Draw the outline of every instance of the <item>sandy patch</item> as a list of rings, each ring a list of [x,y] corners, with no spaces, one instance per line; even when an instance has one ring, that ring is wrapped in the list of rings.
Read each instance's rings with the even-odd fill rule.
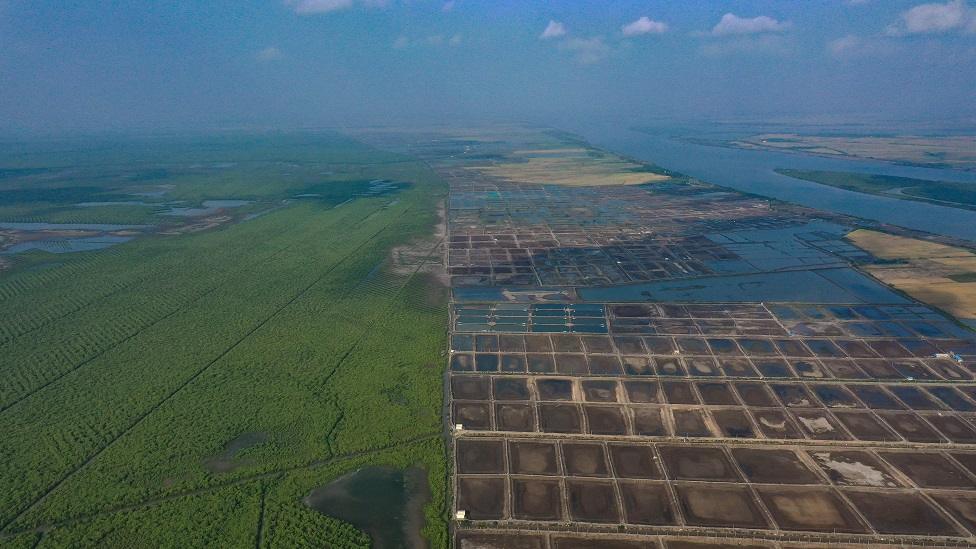
[[[919,300],[934,306],[962,319],[976,318],[976,282],[959,282],[949,277],[976,273],[976,255],[967,249],[864,229],[854,231],[847,235],[848,240],[879,258],[902,262],[894,265],[870,265],[865,268],[871,275]]]

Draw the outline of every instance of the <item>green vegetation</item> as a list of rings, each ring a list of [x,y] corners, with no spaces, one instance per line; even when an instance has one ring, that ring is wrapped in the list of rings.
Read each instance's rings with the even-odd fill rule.
[[[946,277],[956,282],[967,283],[971,283],[976,282],[976,272],[966,272],[968,273],[955,274],[951,274]]]
[[[440,263],[438,241],[432,234],[446,189],[422,163],[372,149],[338,136],[268,136],[170,144],[164,152],[149,146],[118,157],[117,148],[89,150],[88,156],[57,152],[0,154],[0,168],[19,174],[0,180],[0,189],[23,184],[23,171],[78,162],[77,172],[129,170],[142,158],[152,165],[238,162],[242,165],[190,175],[157,174],[151,185],[167,185],[167,199],[243,198],[277,206],[264,215],[195,234],[147,236],[97,252],[52,255],[33,251],[0,278],[0,453],[5,467],[0,471],[0,545],[32,545],[41,530],[40,546],[314,546],[363,547],[369,539],[352,527],[306,508],[301,500],[312,489],[365,464],[419,465],[429,471],[432,496],[425,533],[434,547],[447,546],[447,473],[441,421],[443,350],[445,346],[446,291],[423,265],[396,265],[391,248],[411,244],[428,263]],[[235,453],[226,472],[212,472],[207,462],[243,433],[263,433],[258,442]],[[387,196],[357,196],[373,178],[410,182]],[[282,204],[281,200],[303,192],[319,195]]]
[[[923,180],[911,178],[862,173],[806,170],[776,169],[777,173],[796,178],[858,192],[929,202],[970,209],[976,208],[976,185],[956,182]]]

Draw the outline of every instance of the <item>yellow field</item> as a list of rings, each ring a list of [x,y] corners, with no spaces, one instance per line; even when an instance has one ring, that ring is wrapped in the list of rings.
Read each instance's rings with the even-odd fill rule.
[[[976,319],[976,282],[957,282],[949,276],[976,273],[976,255],[966,249],[910,238],[897,236],[870,230],[856,230],[846,236],[850,241],[881,259],[900,260],[905,264],[867,266],[867,271],[880,280],[924,302],[937,307],[959,318],[966,319]]]
[[[502,126],[473,129],[444,127],[424,129],[422,133],[431,143],[464,148],[457,156],[481,154],[490,159],[479,165],[465,164],[465,168],[487,176],[514,183],[549,184],[571,186],[604,186],[637,185],[671,180],[671,176],[646,170],[644,165],[601,150],[589,147],[567,134],[524,126]],[[376,135],[369,130],[359,130],[356,135],[365,136]],[[416,129],[394,130],[415,136]],[[388,129],[383,129],[384,136],[392,132]]]
[[[469,168],[491,176],[514,182],[576,186],[593,186],[636,185],[664,181],[671,178],[666,175],[637,171],[641,166],[618,157],[583,148],[555,148],[553,149],[531,149],[515,151],[513,155],[519,160],[484,166]]]

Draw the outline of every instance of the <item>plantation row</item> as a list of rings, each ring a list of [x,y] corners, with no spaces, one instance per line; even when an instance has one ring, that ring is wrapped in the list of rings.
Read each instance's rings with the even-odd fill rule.
[[[54,205],[42,203],[29,203],[16,205],[0,206],[0,219],[4,222],[27,223],[69,223],[139,225],[160,223],[166,219],[156,213],[160,208],[149,206],[115,205],[107,206],[88,206],[80,207],[69,204],[61,205]]]
[[[198,257],[180,258],[178,252],[167,253],[163,258],[173,260],[174,265],[164,265],[132,287],[73,314],[64,315],[29,335],[30,346],[16,340],[0,348],[6,351],[0,363],[7,375],[0,380],[0,408],[5,407],[10,401],[30,392],[45,382],[73,369],[168,316],[196,303],[204,297],[224,286],[232,290],[239,280],[255,276],[255,269],[263,264],[277,262],[281,254],[294,244],[294,234],[283,231],[285,224],[256,224],[259,230],[262,226],[275,237],[248,250],[226,246],[201,246],[197,253]],[[331,223],[311,234],[337,234],[339,227],[354,223],[372,211],[347,208]],[[220,261],[213,263],[206,256],[216,256]],[[79,292],[84,290],[84,282],[78,282]],[[44,297],[55,303],[55,297]]]
[[[302,468],[273,478],[255,480],[202,493],[183,496],[62,526],[45,534],[27,533],[1,540],[4,546],[19,549],[91,546],[114,547],[131,547],[134,539],[142,546],[231,546],[235,547],[254,546],[263,548],[320,547],[325,544],[335,548],[364,549],[370,547],[370,538],[347,523],[321,515],[305,506],[301,501],[310,491],[341,475],[366,465],[382,465],[401,468],[419,465],[426,469],[431,480],[432,505],[427,508],[427,527],[423,530],[434,548],[447,547],[446,515],[442,510],[447,487],[441,443],[436,436],[372,454],[347,458],[336,462]]]
[[[280,234],[286,220],[282,220],[282,227],[255,226],[251,222],[239,226],[240,232],[217,231],[196,236],[193,247],[187,247],[177,238],[157,238],[131,243],[125,255],[111,254],[111,258],[89,265],[84,278],[59,278],[43,277],[41,284],[33,286],[33,291],[5,299],[4,306],[11,313],[0,321],[0,342],[13,336],[75,311],[102,297],[140,284],[144,287],[150,287],[174,277],[185,277],[188,268],[200,274],[225,272],[237,264],[234,258],[244,254],[260,262],[269,253],[291,244],[287,234]],[[201,286],[205,282],[188,279],[183,282]],[[274,232],[261,233],[262,229]],[[79,288],[78,282],[86,284]]]
[[[4,273],[0,281],[0,304],[13,297],[29,293],[59,280],[69,279],[81,272],[97,270],[97,266],[119,254],[118,248],[101,249],[98,254],[69,254],[59,257],[55,267],[40,269],[22,269],[18,271]]]
[[[9,511],[23,511],[25,501],[32,502],[69,475],[72,471],[124,433],[184,385],[212,365],[315,280],[321,272],[349,256],[363,239],[370,239],[377,229],[368,223],[325,241],[320,255],[310,257],[299,247],[282,253],[277,261],[258,265],[254,271],[244,271],[231,283],[207,295],[190,307],[164,320],[87,364],[82,375],[71,376],[70,382],[52,385],[0,416],[0,421],[10,453],[5,461],[10,467],[0,473],[0,482],[9,488],[0,495],[0,517],[6,523]],[[99,401],[92,403],[92,394],[100,395]],[[7,507],[7,499],[20,503]],[[300,212],[284,210],[282,214],[296,214]],[[17,472],[8,482],[4,476]]]
[[[331,540],[337,546],[360,547],[369,540],[359,531],[305,508],[300,497],[342,471],[305,465],[335,456],[380,449],[427,437],[427,441],[381,452],[387,462],[428,467],[434,496],[427,531],[437,547],[446,544],[444,447],[440,437],[442,350],[445,346],[446,291],[427,275],[396,274],[389,262],[390,248],[431,234],[443,189],[421,165],[396,161],[394,176],[416,182],[395,197],[361,198],[334,209],[302,203],[218,231],[174,238],[147,239],[117,247],[114,253],[76,264],[70,277],[39,270],[39,281],[17,272],[20,282],[4,295],[12,304],[48,292],[41,300],[56,306],[33,318],[28,307],[18,311],[32,327],[24,336],[6,324],[0,382],[0,452],[7,467],[0,472],[0,519],[7,533],[93,515],[98,517],[47,533],[41,546],[120,544],[126,539],[157,540],[165,546],[192,534],[191,545],[244,545],[257,543],[258,519],[263,507],[263,546],[297,546]],[[212,474],[203,465],[241,433],[264,433],[268,441],[240,452],[231,471]],[[105,511],[278,471],[283,475],[165,501],[151,507],[101,515]],[[239,509],[225,513],[229,500]],[[23,534],[15,540],[37,541]]]
[[[443,346],[443,313],[424,324],[418,316],[391,302],[395,288],[375,293],[358,292],[353,286],[367,272],[378,248],[360,249],[357,261],[344,264],[252,336],[170,402],[86,468],[86,474],[67,483],[47,500],[45,507],[51,514],[39,520],[55,520],[81,506],[71,496],[78,493],[98,494],[88,512],[167,492],[162,488],[168,478],[181,477],[170,484],[170,490],[186,489],[213,480],[200,467],[201,458],[218,453],[221,444],[241,432],[273,432],[272,442],[248,454],[249,459],[266,466],[256,468],[263,471],[329,456],[331,450],[344,453],[389,445],[390,441],[438,431],[439,425],[440,390],[407,393],[408,406],[394,407],[381,392],[440,381],[438,369],[418,369],[416,364],[439,364],[437,354]],[[234,394],[239,403],[221,402],[221,409],[231,409],[230,405],[250,407],[257,416],[213,417],[206,412],[216,397],[224,393]],[[418,378],[410,379],[387,365],[394,348],[398,359],[414,366],[401,369]],[[323,439],[342,411],[343,420],[332,442]],[[126,465],[137,458],[142,466],[136,471]],[[344,361],[338,373],[326,382],[339,361]],[[422,334],[433,329],[438,336],[433,341]],[[187,433],[180,429],[192,417]],[[352,446],[344,445],[347,437],[356,443]],[[417,359],[409,355],[415,349],[419,351]],[[256,469],[242,467],[240,474]],[[62,511],[60,493],[66,497]]]

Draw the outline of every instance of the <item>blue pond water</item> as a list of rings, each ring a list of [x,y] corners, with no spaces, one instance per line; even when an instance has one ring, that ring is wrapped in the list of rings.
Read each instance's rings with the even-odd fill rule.
[[[159,213],[162,215],[166,215],[186,217],[195,217],[209,215],[221,209],[240,207],[252,203],[247,200],[225,199],[227,200],[206,200],[202,202],[202,207],[197,208],[189,207],[173,207],[169,210]]]
[[[7,222],[0,222],[0,229],[22,230],[27,231],[54,230],[80,230],[103,231],[133,230],[146,228],[150,226],[148,225],[97,224],[73,223],[29,223]]]
[[[9,255],[34,250],[44,251],[55,254],[99,250],[131,240],[133,237],[111,236],[97,236],[80,238],[39,240],[23,242],[14,245],[4,250],[0,254]]]
[[[602,302],[635,302],[658,301],[699,302],[756,302],[771,301],[821,303],[906,303],[905,299],[854,270],[847,267],[806,271],[793,271],[725,276],[721,277],[644,283],[619,286],[582,288],[578,289],[579,296],[585,301]]]

